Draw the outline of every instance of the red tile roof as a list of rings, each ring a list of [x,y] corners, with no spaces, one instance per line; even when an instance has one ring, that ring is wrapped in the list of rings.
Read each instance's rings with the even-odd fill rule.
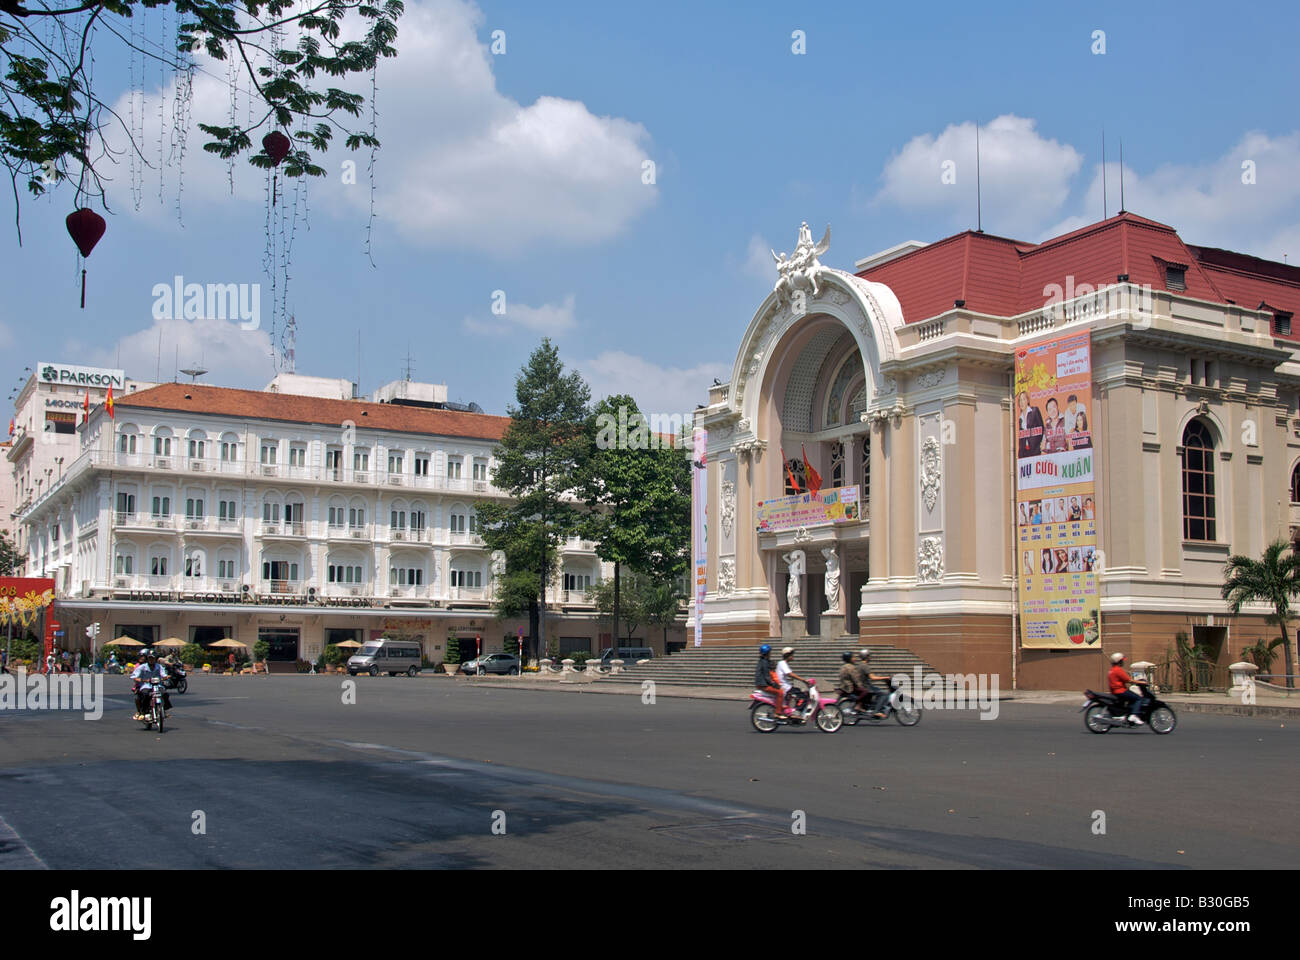
[[[966,309],[998,316],[1013,316],[1042,307],[1053,295],[1045,290],[1055,283],[1067,292],[1084,284],[1097,288],[1116,283],[1118,275],[1127,274],[1131,283],[1166,290],[1166,265],[1185,265],[1185,295],[1214,302],[1233,303],[1256,310],[1262,301],[1275,310],[1296,313],[1300,303],[1300,268],[1227,251],[1186,245],[1172,227],[1126,212],[1035,245],[967,230],[857,274],[861,277],[887,284],[898,297],[906,323],[923,321],[953,308],[956,300],[964,300]]]
[[[279,393],[233,389],[194,384],[169,383],[136,392],[115,400],[118,418],[126,415],[130,409],[148,409],[308,424],[338,426],[349,420],[362,428],[435,436],[456,437],[499,441],[511,420],[507,417],[459,411],[429,409],[395,404],[315,398]]]

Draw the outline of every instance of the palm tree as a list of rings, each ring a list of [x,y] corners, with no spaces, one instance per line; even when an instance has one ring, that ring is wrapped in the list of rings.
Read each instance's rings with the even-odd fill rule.
[[[1287,624],[1291,616],[1291,600],[1300,590],[1300,559],[1285,540],[1278,539],[1269,544],[1259,561],[1243,555],[1232,555],[1224,566],[1224,583],[1220,592],[1233,614],[1237,614],[1247,602],[1265,602],[1271,604],[1282,633],[1287,686],[1293,686],[1293,659]]]

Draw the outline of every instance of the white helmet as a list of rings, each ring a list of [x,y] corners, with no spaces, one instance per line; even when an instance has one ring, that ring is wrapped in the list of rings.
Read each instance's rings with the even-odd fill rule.
[[[792,647],[786,646],[788,647],[783,648],[781,652],[783,657],[787,657],[795,653],[795,649]]]
[[[1111,654],[1111,662],[1116,664],[1122,662],[1125,658],[1125,654],[1118,652]]]

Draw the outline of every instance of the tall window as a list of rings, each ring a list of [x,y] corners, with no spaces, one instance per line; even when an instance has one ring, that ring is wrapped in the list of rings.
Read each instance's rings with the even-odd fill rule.
[[[1291,477],[1291,503],[1300,503],[1300,464],[1297,464],[1296,468],[1294,468]]]
[[[801,460],[793,458],[785,462],[783,470],[783,477],[784,491],[787,496],[802,492],[806,489],[804,473],[804,466]],[[791,475],[798,484],[798,490],[791,484]]]
[[[122,433],[119,438],[119,452],[134,455],[137,451],[137,435],[133,433]]]
[[[449,515],[449,528],[451,533],[455,534],[460,533],[464,533],[466,529],[466,518],[464,514],[454,514]]]
[[[206,444],[204,440],[200,439],[188,439],[188,456],[192,459],[204,459],[205,455]]]
[[[233,521],[237,519],[236,506],[236,501],[232,500],[222,500],[217,503],[219,508],[218,519],[224,521]]]
[[[218,578],[224,580],[236,579],[237,575],[235,567],[235,560],[223,559],[218,561]]]
[[[390,515],[390,527],[395,530],[405,530],[406,526],[406,512],[402,510],[393,509]]]
[[[366,524],[365,515],[365,507],[354,507],[349,509],[348,516],[348,523],[349,527],[356,528],[362,527]]]
[[[277,463],[278,451],[278,442],[264,442],[261,447],[261,463],[264,465],[274,465]]]
[[[483,482],[488,481],[488,465],[486,461],[476,459],[472,465],[473,473],[473,480]]]
[[[447,466],[447,478],[453,480],[459,480],[462,476],[462,460],[459,458],[453,459],[448,457]]]
[[[482,588],[482,571],[460,570],[454,569],[450,571],[451,581],[451,586],[465,588]]]
[[[186,518],[193,520],[200,520],[204,518],[204,502],[202,498],[186,498]]]
[[[844,480],[844,449],[842,443],[837,442],[832,444],[830,449],[831,457],[831,486],[837,487],[843,486]]]
[[[364,472],[368,471],[369,455],[368,451],[354,451],[354,463],[353,467],[354,471]]]
[[[172,451],[171,444],[171,436],[154,436],[154,454],[158,456],[170,456]]]
[[[1196,419],[1189,423],[1183,434],[1182,490],[1183,494],[1184,539],[1191,541],[1215,541],[1214,440],[1203,420]]]
[[[301,468],[306,466],[306,457],[307,449],[305,444],[291,444],[289,450],[290,466]]]
[[[134,558],[132,555],[119,553],[115,558],[115,572],[120,575],[129,575],[133,574],[133,562]]]
[[[116,497],[116,512],[124,517],[135,512],[135,495],[127,493],[119,492]]]
[[[388,458],[388,472],[391,474],[403,474],[404,458],[401,454],[390,454]]]
[[[151,575],[156,576],[164,576],[168,575],[168,558],[164,556],[153,556],[151,559]]]
[[[415,476],[429,476],[429,469],[430,459],[428,454],[417,454],[414,461],[414,472]]]
[[[165,518],[170,516],[170,496],[154,496],[152,499],[152,515],[156,518]]]
[[[234,463],[238,461],[238,442],[234,440],[222,440],[220,444],[220,461],[228,463]]]

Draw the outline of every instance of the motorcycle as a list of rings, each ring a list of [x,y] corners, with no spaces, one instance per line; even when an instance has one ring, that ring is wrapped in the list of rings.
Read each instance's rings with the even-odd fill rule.
[[[163,684],[154,682],[150,685],[149,704],[149,712],[138,717],[146,730],[150,730],[156,724],[159,734],[164,733],[165,715],[163,696]]]
[[[878,725],[885,722],[892,715],[898,724],[907,727],[916,725],[921,719],[921,705],[910,695],[899,690],[898,685],[891,679],[889,683],[890,692],[884,705],[877,711],[858,703],[854,695],[842,695],[837,702],[846,724],[856,725],[860,722]],[[876,717],[877,712],[883,713],[884,717]]]
[[[166,689],[174,689],[178,694],[182,694],[186,693],[188,686],[187,676],[184,667],[178,664],[177,665],[168,667],[167,675],[164,679],[163,684]]]
[[[793,711],[790,716],[776,714],[774,696],[756,688],[751,694],[751,723],[757,731],[764,733],[774,732],[781,725],[797,726],[812,722],[823,732],[832,733],[838,731],[844,722],[842,713],[833,698],[821,697],[817,689],[815,679],[810,678],[807,693],[791,688],[784,704]]]
[[[1128,719],[1131,703],[1119,699],[1116,695],[1085,690],[1086,699],[1081,708],[1086,728],[1094,734],[1105,734],[1113,727],[1134,727],[1140,725]],[[1160,691],[1152,684],[1135,681],[1136,685],[1141,687],[1147,702],[1139,716],[1154,733],[1164,735],[1173,731],[1177,722],[1176,715],[1170,706],[1154,695]]]

